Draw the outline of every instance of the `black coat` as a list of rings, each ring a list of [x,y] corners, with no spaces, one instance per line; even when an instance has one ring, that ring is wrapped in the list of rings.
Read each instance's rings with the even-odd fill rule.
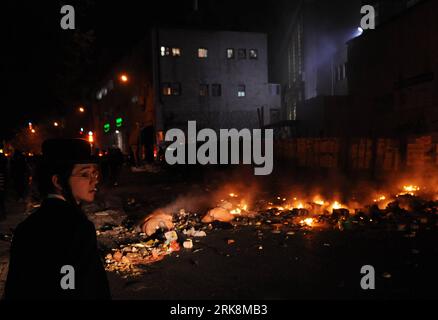
[[[110,294],[108,282],[104,268],[98,252],[95,227],[87,218],[84,213],[67,202],[59,199],[50,198],[43,201],[41,207],[29,216],[25,221],[18,225],[14,233],[11,249],[9,270],[5,290],[5,299],[59,299],[63,300],[76,299],[110,299]],[[65,274],[60,273],[63,265],[70,265],[74,267],[75,273],[75,290],[63,290],[60,283]]]

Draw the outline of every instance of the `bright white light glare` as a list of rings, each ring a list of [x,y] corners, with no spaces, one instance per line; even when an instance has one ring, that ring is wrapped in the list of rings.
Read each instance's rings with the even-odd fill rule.
[[[116,130],[115,133],[118,134],[121,132],[118,130]]]
[[[363,34],[364,31],[362,27],[358,27],[357,31],[358,29],[358,34],[359,36]]]

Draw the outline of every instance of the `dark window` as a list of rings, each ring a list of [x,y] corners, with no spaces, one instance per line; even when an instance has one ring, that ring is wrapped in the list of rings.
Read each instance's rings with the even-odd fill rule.
[[[228,48],[227,51],[227,59],[234,59],[235,55],[234,53],[234,49],[232,48]]]
[[[246,49],[238,49],[238,59],[246,59]]]
[[[172,95],[177,96],[181,95],[181,84],[179,83],[172,83],[171,87],[171,91]]]
[[[258,59],[258,50],[256,49],[250,49],[249,54],[249,58],[252,59]]]
[[[200,88],[199,93],[200,96],[208,96],[209,90],[208,84],[200,84]]]
[[[212,87],[212,96],[221,96],[221,84],[213,84]]]

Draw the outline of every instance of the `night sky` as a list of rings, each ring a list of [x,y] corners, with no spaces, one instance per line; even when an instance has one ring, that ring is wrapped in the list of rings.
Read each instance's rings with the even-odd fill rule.
[[[180,26],[213,29],[256,31],[266,32],[269,23],[268,12],[272,7],[270,1],[228,0],[199,0],[199,12],[194,14],[192,0],[142,1],[103,1],[93,0],[71,1],[8,1],[1,3],[1,36],[3,44],[1,52],[1,66],[3,95],[0,122],[0,138],[7,138],[31,120],[37,123],[48,117],[62,116],[67,113],[87,95],[87,89],[94,85],[105,74],[112,64],[118,61],[129,48],[139,41],[151,26]],[[65,4],[74,5],[76,16],[76,30],[62,30],[59,25],[62,16],[59,9]]]

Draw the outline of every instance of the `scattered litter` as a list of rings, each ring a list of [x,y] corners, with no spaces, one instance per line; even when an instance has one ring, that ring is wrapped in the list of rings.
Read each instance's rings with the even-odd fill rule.
[[[188,249],[192,249],[193,247],[193,243],[191,239],[189,239],[185,241],[184,242],[183,244],[184,248]]]
[[[195,229],[193,226],[191,229],[187,230],[183,230],[183,234],[189,237],[205,237],[206,235],[205,231],[199,230],[195,230]]]

